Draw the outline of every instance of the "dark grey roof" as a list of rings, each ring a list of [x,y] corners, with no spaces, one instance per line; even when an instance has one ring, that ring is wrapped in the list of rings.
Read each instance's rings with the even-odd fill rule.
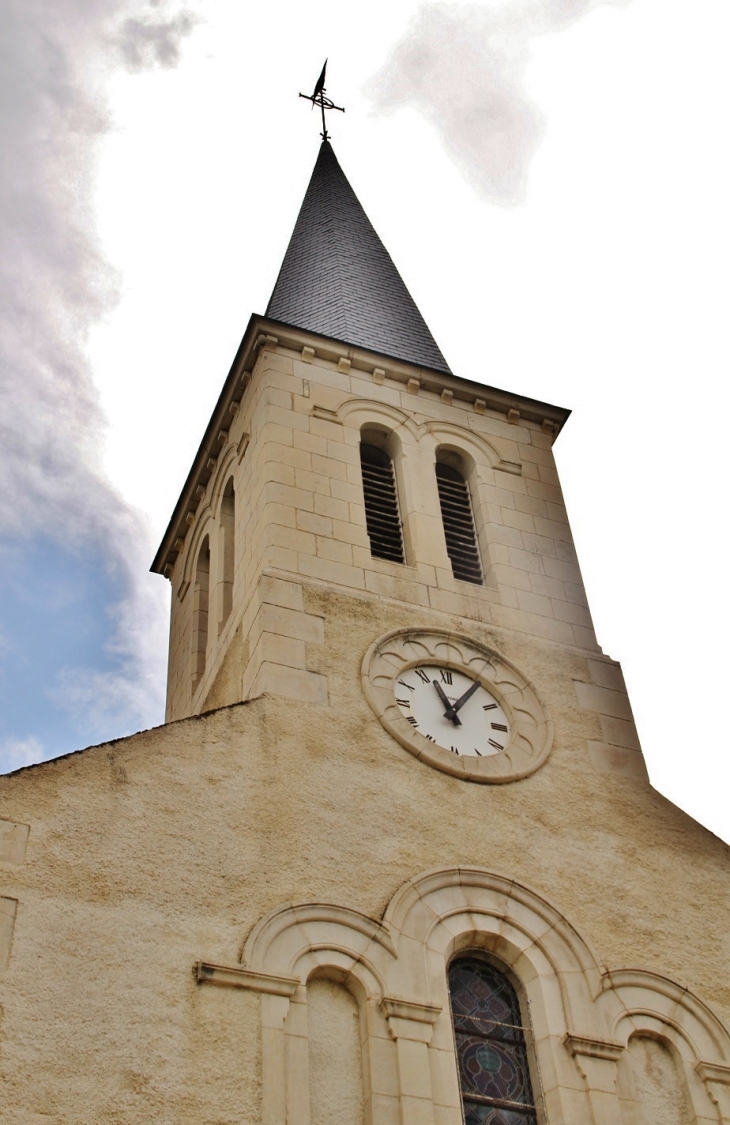
[[[323,142],[266,314],[269,318],[421,366],[444,372],[451,371],[390,257],[347,180],[328,141]]]

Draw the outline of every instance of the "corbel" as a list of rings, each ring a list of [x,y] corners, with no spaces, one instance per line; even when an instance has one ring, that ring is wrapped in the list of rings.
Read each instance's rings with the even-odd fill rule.
[[[237,453],[239,465],[242,460],[250,443],[250,433],[243,433],[237,445]]]
[[[419,392],[421,384],[419,380],[415,378],[409,378],[407,381],[407,392],[416,396]]]
[[[494,465],[495,470],[519,476],[522,476],[522,464],[503,460]]]
[[[302,347],[301,354],[302,361],[307,363],[311,363],[314,361],[316,353],[314,348],[306,345]]]
[[[515,408],[510,408],[507,412],[507,422],[512,425],[518,425],[520,421],[520,411]]]
[[[340,425],[342,424],[338,416],[336,411],[316,405],[313,405],[312,410],[312,415],[317,418],[333,422]]]
[[[337,366],[338,371],[345,374],[349,374],[351,367],[351,360],[347,357],[342,356],[339,360]]]
[[[487,405],[486,400],[480,398],[476,398],[474,402],[474,407],[475,413],[482,415],[486,414]]]
[[[381,368],[375,368],[372,373],[372,377],[374,382],[379,385],[384,384],[385,378],[385,370]]]
[[[449,389],[445,388],[441,390],[441,402],[448,406],[452,405],[454,396],[453,392]]]

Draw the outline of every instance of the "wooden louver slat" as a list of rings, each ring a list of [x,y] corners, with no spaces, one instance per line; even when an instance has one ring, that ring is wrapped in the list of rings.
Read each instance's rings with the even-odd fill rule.
[[[445,464],[437,463],[436,472],[440,503],[448,555],[451,561],[454,577],[477,584],[483,584],[483,577],[469,492],[467,483],[457,470]]]
[[[361,443],[360,450],[367,529],[373,556],[404,564],[403,541],[392,460],[382,449],[366,443]]]

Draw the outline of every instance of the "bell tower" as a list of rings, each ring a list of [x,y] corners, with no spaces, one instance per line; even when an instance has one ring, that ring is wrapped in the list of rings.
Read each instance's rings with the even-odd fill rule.
[[[326,632],[377,605],[387,607],[393,627],[415,619],[448,631],[464,627],[478,637],[506,632],[522,645],[529,639],[547,654],[556,646],[591,657],[603,669],[584,593],[551,449],[570,412],[453,374],[337,161],[330,142],[324,139],[266,314],[251,319],[152,569],[166,574],[173,586],[167,719],[176,719],[267,693],[328,706],[332,675]],[[639,774],[643,768],[627,705],[598,753]],[[609,661],[599,678],[614,681],[619,673]]]

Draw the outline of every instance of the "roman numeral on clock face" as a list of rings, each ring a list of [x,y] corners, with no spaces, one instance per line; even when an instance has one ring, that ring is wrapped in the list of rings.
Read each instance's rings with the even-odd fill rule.
[[[415,692],[415,687],[407,683],[404,680],[400,679],[396,682],[407,689],[411,692]]]
[[[508,727],[503,724],[492,722],[491,727],[492,729],[504,732],[508,732]]]
[[[396,703],[402,707],[406,707],[410,708],[410,699],[402,699],[396,698]],[[505,729],[507,728],[502,728]]]
[[[450,748],[451,752],[457,754],[455,755],[459,755],[459,750],[455,746],[451,746]]]
[[[484,704],[482,709],[486,711],[493,710],[491,709],[495,709],[499,706],[495,703],[491,703],[486,705],[485,706]]]
[[[451,686],[452,682],[452,674],[450,670],[445,670],[441,669],[440,674],[442,682],[443,682]]]
[[[410,723],[413,727],[417,728],[419,724],[414,716],[407,716],[406,721]]]
[[[430,683],[431,681],[429,677],[425,671],[420,668],[416,668],[415,671],[419,678],[425,683]]]
[[[500,744],[493,739],[489,737],[489,744],[494,748],[500,751],[504,749],[504,745]]]

